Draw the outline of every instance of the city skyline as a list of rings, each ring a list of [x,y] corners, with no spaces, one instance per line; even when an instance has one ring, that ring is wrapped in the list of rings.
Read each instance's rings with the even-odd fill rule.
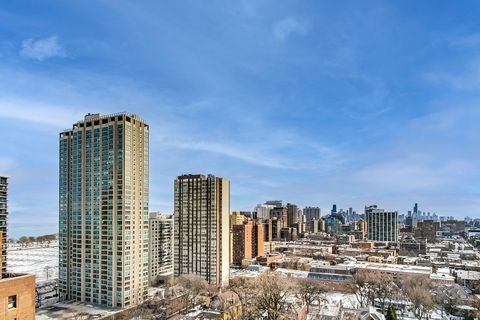
[[[109,114],[124,111],[137,114],[151,126],[150,211],[173,213],[173,180],[179,175],[192,172],[206,172],[231,180],[231,209],[251,211],[259,203],[272,199],[280,199],[300,206],[320,206],[324,215],[334,203],[345,209],[352,207],[361,214],[364,206],[372,204],[404,214],[418,202],[421,210],[448,216],[479,216],[478,149],[480,108],[476,107],[480,34],[476,19],[480,7],[472,2],[470,7],[447,4],[432,11],[433,2],[379,3],[373,7],[354,2],[347,6],[309,2],[299,5],[249,1],[205,7],[193,1],[188,7],[172,2],[147,2],[134,7],[123,1],[97,3],[86,2],[63,5],[20,2],[0,6],[0,137],[0,173],[9,176],[9,233],[12,237],[52,233],[58,231],[58,132],[90,113]]]

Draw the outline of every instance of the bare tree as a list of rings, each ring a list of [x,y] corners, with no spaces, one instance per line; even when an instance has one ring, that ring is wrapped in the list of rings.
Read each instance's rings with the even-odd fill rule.
[[[370,287],[372,291],[370,295],[371,299],[370,304],[374,306],[376,301],[384,314],[392,304],[394,299],[398,298],[398,294],[397,294],[400,290],[399,285],[395,282],[393,277],[387,274],[379,274],[370,278]]]
[[[242,277],[237,277],[230,280],[230,289],[237,294],[241,304],[241,319],[249,320],[250,319],[255,319],[254,314],[254,308],[253,303],[254,299],[257,289],[254,279]]]
[[[23,236],[19,238],[18,243],[21,244],[21,245],[26,247],[29,242],[29,238],[25,236]]]
[[[257,319],[276,320],[284,313],[286,312],[288,308],[287,297],[294,292],[292,282],[285,278],[275,276],[270,273],[264,273],[257,278],[255,282],[256,282],[257,291],[254,297],[254,304],[257,315]]]
[[[418,276],[405,279],[403,283],[403,289],[406,298],[411,302],[412,310],[417,319],[421,320],[423,319],[427,319],[430,313],[434,306],[434,303],[431,292],[431,282],[429,278],[428,278]]]
[[[368,306],[374,298],[372,294],[373,290],[371,282],[372,282],[372,278],[369,274],[357,273],[353,278],[353,280],[350,285],[350,287],[356,298],[360,306],[360,307],[364,308]]]
[[[212,290],[211,286],[207,282],[206,280],[201,277],[197,275],[191,274],[186,275],[182,275],[176,279],[176,284],[180,286],[181,291],[184,295],[187,308],[188,309],[193,307],[197,304],[199,296],[202,294],[210,294]]]
[[[306,304],[307,308],[307,314],[309,313],[309,309],[313,302],[318,301],[319,303],[324,299],[323,295],[324,291],[320,285],[313,279],[302,278],[297,280],[295,290],[298,297],[302,299],[302,301]]]

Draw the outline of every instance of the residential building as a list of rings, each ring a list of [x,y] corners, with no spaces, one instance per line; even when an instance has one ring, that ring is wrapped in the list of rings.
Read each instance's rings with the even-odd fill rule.
[[[288,203],[287,206],[287,226],[290,227],[295,227],[295,225],[298,225],[299,221],[299,216],[298,207],[294,204]]]
[[[282,219],[286,221],[287,221],[288,211],[287,207],[281,206],[275,206],[270,212],[270,218],[273,218]]]
[[[230,227],[232,230],[234,225],[239,225],[243,224],[245,220],[245,216],[239,211],[234,211],[230,216]]]
[[[3,273],[5,274],[0,274],[0,319],[11,320],[21,319],[24,320],[35,320],[35,275],[21,274]],[[5,262],[2,256],[1,263]],[[0,240],[4,237],[0,235]]]
[[[1,241],[0,242],[1,256],[0,258],[2,262],[1,265],[0,274],[7,272],[6,265],[6,259],[8,243],[7,241],[8,221],[8,209],[7,205],[8,187],[8,178],[5,176],[0,176],[0,237]]]
[[[441,226],[442,222],[438,221],[428,220],[417,221],[417,227],[414,228],[414,236],[420,238],[425,238],[430,242],[434,242],[437,236],[437,233],[441,230]]]
[[[303,213],[305,217],[307,222],[311,220],[319,220],[321,216],[321,209],[318,207],[306,207],[303,209]]]
[[[367,239],[372,241],[393,242],[398,242],[398,211],[391,212],[387,212],[383,209],[379,209],[375,204],[371,206],[365,207],[365,212],[367,228]]]
[[[211,175],[206,176],[198,174],[181,175],[175,180],[174,201],[174,275],[178,276],[186,274],[197,274],[204,278],[211,284],[221,287],[228,285],[229,275],[230,245],[229,223],[230,203],[230,184],[229,180]]]
[[[0,244],[2,244],[2,253],[0,256],[0,264],[3,268],[0,272],[0,319],[11,320],[19,319],[26,320],[35,320],[35,275],[7,273],[7,241],[8,237],[7,228],[7,212],[8,178],[5,176],[0,176]]]
[[[149,226],[149,282],[154,285],[173,277],[173,244],[174,240],[173,236],[174,226],[173,216],[159,213],[158,211],[154,213],[150,213]]]
[[[73,124],[73,128],[60,133],[59,228],[59,295],[61,301],[75,301],[102,306],[122,308],[142,303],[148,288],[148,237],[149,163],[149,126],[136,115],[123,113],[109,115],[87,114],[83,120]]]
[[[269,200],[271,201],[267,201],[266,200],[265,205],[270,205],[276,207],[282,207],[283,205],[283,204],[282,200]]]
[[[249,220],[240,225],[234,225],[232,229],[233,245],[233,254],[232,263],[236,265],[241,265],[243,259],[248,259],[255,258],[264,254],[264,231],[263,224],[259,224],[255,221]]]
[[[21,319],[22,320],[35,320],[35,275],[5,273],[0,277],[0,319],[11,320]]]
[[[271,211],[275,206],[276,205],[263,204],[259,204],[255,207],[254,211],[256,214],[256,218],[261,219],[269,219],[271,215],[270,213]]]

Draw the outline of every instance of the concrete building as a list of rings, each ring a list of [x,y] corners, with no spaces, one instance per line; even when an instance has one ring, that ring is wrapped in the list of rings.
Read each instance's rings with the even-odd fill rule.
[[[1,241],[0,242],[1,256],[0,258],[2,262],[1,265],[0,274],[7,272],[6,265],[6,258],[8,245],[7,241],[8,223],[8,210],[7,206],[8,186],[8,178],[5,176],[0,176],[0,237]]]
[[[146,295],[148,287],[148,227],[149,171],[149,126],[136,115],[123,113],[109,115],[87,114],[83,120],[73,124],[73,128],[60,133],[59,227],[59,293],[61,301],[75,301],[102,306],[123,308],[141,303]]]
[[[287,226],[290,227],[297,227],[299,222],[299,216],[298,207],[294,204],[287,203]]]
[[[275,206],[276,205],[263,204],[259,204],[255,207],[254,211],[256,214],[256,218],[261,219],[269,219],[271,215],[271,211]]]
[[[365,207],[365,212],[367,228],[367,239],[372,241],[393,242],[398,242],[398,212],[387,212],[383,209],[379,209],[375,204],[371,206]]]
[[[270,212],[270,218],[282,219],[286,221],[287,222],[288,211],[287,207],[281,206],[276,206],[278,207],[274,207]]]
[[[229,180],[211,175],[206,176],[198,174],[194,175],[181,175],[175,180],[174,201],[174,275],[178,276],[186,274],[197,274],[204,278],[211,284],[221,287],[228,285],[229,275],[230,245],[229,223],[230,203],[230,184]]]
[[[160,282],[163,282],[169,278],[173,277],[173,244],[174,240],[173,235],[174,228],[173,215],[167,215],[157,212],[155,213],[150,213],[149,226],[149,282],[154,285]]]
[[[265,205],[270,205],[276,207],[282,207],[283,205],[283,204],[282,200],[270,200],[265,202]]]
[[[305,207],[303,210],[303,215],[304,215],[307,222],[311,220],[319,220],[321,216],[321,209],[318,207]]]

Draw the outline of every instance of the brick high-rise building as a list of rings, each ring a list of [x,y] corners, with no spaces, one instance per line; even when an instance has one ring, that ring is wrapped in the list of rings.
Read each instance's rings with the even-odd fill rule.
[[[249,220],[244,223],[240,225],[234,225],[232,230],[233,244],[233,264],[237,265],[241,265],[243,259],[247,259],[254,258],[258,256],[262,256],[264,252],[264,224],[259,224],[255,221]]]
[[[123,308],[141,303],[146,295],[148,287],[148,243],[149,157],[149,126],[136,115],[123,113],[109,115],[87,114],[83,120],[73,124],[73,128],[60,133],[60,157],[59,204],[60,210],[59,233],[59,293],[61,301],[77,301],[89,304]]]
[[[230,184],[229,180],[211,175],[206,176],[198,174],[194,175],[181,175],[175,181],[174,200],[174,275],[195,274],[205,278],[209,283],[220,287],[227,286],[229,278],[230,242],[229,222],[230,204]]]

